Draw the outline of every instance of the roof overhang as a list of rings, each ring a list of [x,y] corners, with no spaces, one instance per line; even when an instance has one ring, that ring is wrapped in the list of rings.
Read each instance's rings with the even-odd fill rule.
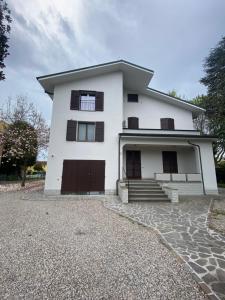
[[[175,97],[171,96],[170,95],[157,90],[151,88],[147,88],[146,90],[145,88],[144,94],[151,96],[157,99],[161,100],[170,104],[172,104],[182,108],[184,108],[193,112],[194,116],[195,115],[206,112],[204,111],[206,110],[193,104],[188,101]]]
[[[111,62],[92,66],[84,68],[76,69],[58,73],[37,77],[37,79],[43,88],[44,88],[45,92],[49,94],[51,98],[55,86],[61,84],[72,81],[102,75],[109,73],[121,71],[123,74],[123,83],[125,88],[135,90],[141,90],[146,88],[152,78],[154,71],[123,60],[119,60]]]
[[[160,139],[158,138],[169,139],[181,139],[190,140],[188,139],[195,140],[201,140],[210,141],[212,142],[217,140],[217,137],[212,135],[197,135],[179,134],[156,134],[132,133],[119,133],[119,136],[122,138],[153,138]]]

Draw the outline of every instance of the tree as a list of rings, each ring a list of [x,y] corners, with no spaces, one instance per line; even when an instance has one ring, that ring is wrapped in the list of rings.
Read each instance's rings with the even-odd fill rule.
[[[176,98],[181,99],[185,99],[186,98],[183,94],[183,96],[178,94],[176,90],[174,89],[172,89],[172,90],[168,92],[168,96],[169,95]]]
[[[4,148],[2,157],[5,158],[4,162],[8,162],[15,166],[19,166],[21,171],[21,177],[22,179],[21,186],[25,186],[26,173],[27,167],[32,165],[35,163],[38,149],[37,134],[34,128],[26,122],[22,121],[16,121],[8,126],[7,130],[3,135],[3,140]]]
[[[1,69],[5,68],[4,60],[9,54],[9,50],[8,52],[9,47],[8,43],[10,30],[11,30],[10,24],[12,21],[10,14],[11,13],[8,7],[6,2],[2,0],[0,0],[0,80],[4,80],[5,79],[5,75]]]
[[[39,172],[43,172],[44,171],[43,167],[41,163],[36,162],[34,166],[34,170]]]
[[[215,146],[215,158],[217,163],[224,157],[225,149],[225,38],[224,36],[214,49],[211,50],[209,56],[205,60],[204,66],[205,76],[199,81],[207,87],[207,96],[204,102],[205,107],[206,111],[206,116],[208,119],[208,128],[210,133],[215,135],[219,138]]]
[[[43,150],[46,150],[49,137],[49,129],[42,115],[38,112],[33,103],[28,102],[26,98],[22,96],[18,96],[14,102],[10,99],[6,102],[6,106],[2,108],[0,115],[3,120],[9,124],[7,128],[0,136],[0,143],[4,148],[3,154],[4,162],[20,167],[22,181],[21,185],[25,186],[26,172],[27,167],[34,164],[38,153]]]
[[[208,118],[207,118],[205,113],[204,112],[200,114],[197,114],[199,115],[193,117],[194,124],[195,128],[203,134],[205,134],[209,133],[208,124]],[[205,95],[198,95],[197,97],[193,98],[190,102],[197,106],[198,106],[205,109],[205,104],[207,96]]]

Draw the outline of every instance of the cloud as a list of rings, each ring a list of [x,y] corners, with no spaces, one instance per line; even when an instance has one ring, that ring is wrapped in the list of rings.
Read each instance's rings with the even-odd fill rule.
[[[208,55],[210,48],[215,46],[225,32],[225,0],[201,0],[197,1],[163,0],[115,0],[111,1],[93,0],[34,0],[30,1],[18,0],[8,0],[8,4],[12,11],[13,22],[10,43],[10,55],[6,61],[6,81],[1,83],[1,89],[0,102],[4,102],[7,96],[14,96],[18,94],[27,94],[43,112],[47,119],[50,119],[51,101],[41,88],[36,80],[36,76],[76,68],[123,58],[154,70],[155,74],[150,86],[166,92],[174,88],[181,94],[191,98],[205,91],[204,87],[198,82],[203,73],[203,59]]]

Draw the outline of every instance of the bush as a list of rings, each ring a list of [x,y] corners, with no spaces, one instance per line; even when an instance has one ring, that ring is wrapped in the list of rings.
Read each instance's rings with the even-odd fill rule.
[[[220,183],[225,183],[225,165],[223,164],[216,168],[216,172],[217,182]]]

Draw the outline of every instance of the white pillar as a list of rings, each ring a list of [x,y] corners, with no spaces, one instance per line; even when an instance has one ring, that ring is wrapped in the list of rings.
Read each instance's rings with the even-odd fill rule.
[[[120,158],[120,180],[124,179],[123,178],[123,146],[124,146],[122,141],[121,140],[120,149],[120,154],[119,152]]]

